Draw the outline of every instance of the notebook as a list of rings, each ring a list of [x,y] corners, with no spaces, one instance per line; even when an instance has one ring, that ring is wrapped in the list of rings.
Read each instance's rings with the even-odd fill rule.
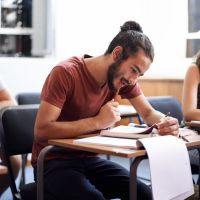
[[[103,130],[100,133],[101,136],[113,137],[124,138],[138,139],[142,138],[146,138],[150,137],[155,134],[157,134],[157,125],[155,124],[151,125],[153,126],[148,127],[130,126],[126,126],[122,125],[114,127],[114,128]]]
[[[108,137],[102,136],[94,136],[90,137],[84,138],[74,140],[74,143],[84,144],[99,145],[109,146],[116,147],[120,147],[130,149],[138,149],[142,147],[141,143],[137,140],[133,139],[119,138]]]

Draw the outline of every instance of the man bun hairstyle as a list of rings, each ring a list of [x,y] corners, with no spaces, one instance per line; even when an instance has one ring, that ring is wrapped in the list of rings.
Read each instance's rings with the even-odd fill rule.
[[[143,33],[142,27],[136,22],[134,21],[128,21],[126,22],[120,27],[121,31],[122,32],[130,30],[137,31]]]
[[[122,61],[127,59],[130,56],[134,56],[138,51],[142,49],[149,58],[153,61],[154,55],[154,49],[152,44],[148,37],[145,34],[144,35],[141,27],[137,22],[133,21],[127,21],[120,27],[120,31],[114,38],[111,42],[108,48],[104,54],[105,55],[111,54],[115,47],[120,46],[124,49],[118,59],[119,62],[123,62]]]

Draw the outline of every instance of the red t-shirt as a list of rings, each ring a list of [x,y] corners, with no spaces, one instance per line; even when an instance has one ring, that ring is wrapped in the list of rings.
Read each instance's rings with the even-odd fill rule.
[[[73,121],[85,118],[92,117],[97,115],[101,107],[109,101],[112,100],[115,95],[108,87],[107,83],[101,87],[98,83],[90,73],[85,65],[84,58],[73,57],[60,63],[52,69],[45,82],[42,91],[41,96],[41,100],[45,101],[61,109],[61,113],[57,120],[58,121]],[[63,149],[60,151],[53,152],[47,155],[47,159],[58,158],[63,158],[65,159],[75,157],[92,156],[97,155],[92,153],[70,149]],[[140,86],[136,83],[135,85],[125,86],[119,90],[119,94],[124,98],[132,98],[137,96],[141,94]],[[35,165],[39,153],[48,143],[39,143],[35,141],[33,145],[32,156],[32,164]]]

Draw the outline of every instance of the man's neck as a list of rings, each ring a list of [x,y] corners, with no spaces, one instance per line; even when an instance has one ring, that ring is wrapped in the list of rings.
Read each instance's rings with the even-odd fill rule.
[[[84,59],[87,68],[91,74],[99,84],[100,86],[104,85],[107,81],[107,75],[108,67],[110,66],[111,62],[109,56],[105,56],[103,55],[101,56],[89,58]]]

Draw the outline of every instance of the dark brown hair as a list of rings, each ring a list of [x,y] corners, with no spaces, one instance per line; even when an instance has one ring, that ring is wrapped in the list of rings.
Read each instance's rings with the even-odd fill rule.
[[[123,51],[120,58],[120,61],[126,60],[129,56],[132,56],[137,53],[140,49],[144,50],[145,54],[153,61],[154,55],[154,49],[152,44],[148,37],[145,34],[144,35],[141,27],[137,22],[133,21],[127,21],[120,27],[121,29],[119,33],[114,37],[104,55],[110,54],[116,46],[121,46],[123,49]]]

